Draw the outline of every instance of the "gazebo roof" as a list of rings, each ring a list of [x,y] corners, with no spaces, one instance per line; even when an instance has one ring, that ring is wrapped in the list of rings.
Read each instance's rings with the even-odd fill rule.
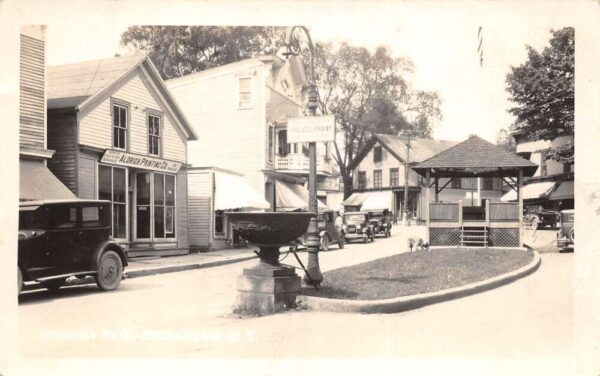
[[[425,177],[427,170],[431,171],[431,176],[436,177],[489,177],[496,176],[513,177],[518,175],[518,170],[522,168],[524,176],[532,176],[537,169],[537,165],[512,152],[508,151],[477,136],[471,136],[466,140],[439,153],[411,167],[414,171]]]

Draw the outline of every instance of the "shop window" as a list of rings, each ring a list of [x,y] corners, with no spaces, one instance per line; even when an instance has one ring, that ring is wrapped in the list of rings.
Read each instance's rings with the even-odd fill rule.
[[[175,177],[172,175],[167,175],[155,173],[154,176],[154,204],[153,208],[154,212],[154,238],[175,238],[175,220],[174,216],[175,204]]]
[[[461,189],[462,187],[462,178],[453,178],[451,182],[451,188],[457,189]]]
[[[366,172],[364,171],[359,171],[358,174],[358,184],[357,189],[366,189]]]
[[[374,170],[373,172],[373,176],[374,188],[381,188],[382,186],[382,170]]]
[[[373,149],[373,162],[376,163],[380,163],[382,160],[382,147],[380,146],[375,146]]]
[[[126,169],[102,165],[98,165],[98,198],[102,200],[106,200],[111,202],[112,218],[112,236],[119,239],[126,238],[126,191]]]
[[[251,89],[252,79],[249,77],[243,77],[238,79],[238,108],[242,109],[247,108],[251,108],[252,104],[252,95]]]
[[[482,187],[483,190],[493,190],[494,188],[494,178],[488,177],[487,178],[483,178],[483,182]]]
[[[160,125],[160,117],[153,115],[148,115],[148,142],[148,153],[151,155],[160,156],[160,138],[161,134]]]
[[[216,210],[215,213],[215,236],[221,236],[221,237],[225,236],[225,224],[224,211],[220,210]]]
[[[125,106],[114,104],[112,113],[113,121],[113,147],[117,149],[121,149],[125,150],[127,145],[127,132],[128,120],[127,107]]]
[[[393,168],[391,169],[390,170],[390,186],[394,187],[399,186],[399,172],[398,168]]]

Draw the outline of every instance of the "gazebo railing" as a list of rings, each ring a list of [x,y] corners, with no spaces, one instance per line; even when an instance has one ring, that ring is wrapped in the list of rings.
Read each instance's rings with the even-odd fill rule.
[[[464,232],[476,228],[484,233],[487,241],[486,245],[496,247],[518,247],[520,243],[521,214],[517,203],[491,202],[486,199],[485,206],[485,220],[473,220],[463,219],[463,206],[461,201],[449,203],[433,202],[429,203],[427,222],[431,246],[437,246],[446,247],[459,246],[464,236]]]

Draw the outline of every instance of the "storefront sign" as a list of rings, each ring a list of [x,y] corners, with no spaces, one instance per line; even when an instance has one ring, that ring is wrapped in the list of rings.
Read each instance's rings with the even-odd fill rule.
[[[287,142],[290,143],[315,142],[327,142],[335,140],[335,115],[325,115],[323,116],[317,116],[295,117],[288,118],[287,131]]]
[[[102,163],[106,163],[130,167],[134,167],[151,170],[164,172],[177,173],[181,167],[182,163],[180,162],[168,161],[161,159],[147,156],[143,156],[109,149],[110,150],[106,150],[101,160]]]
[[[337,177],[327,177],[322,181],[318,182],[318,188],[319,190],[332,191],[339,191],[340,189],[340,179]]]

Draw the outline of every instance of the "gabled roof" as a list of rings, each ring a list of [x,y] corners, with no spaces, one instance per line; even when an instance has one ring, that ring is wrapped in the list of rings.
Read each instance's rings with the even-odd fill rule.
[[[529,176],[533,175],[539,166],[523,158],[515,153],[508,151],[477,136],[471,136],[467,140],[455,145],[412,167],[419,174],[424,175],[427,170],[434,170],[435,176],[441,177],[454,176],[483,176],[487,175],[494,176],[513,176],[519,169],[523,169],[524,175]]]
[[[373,133],[371,138],[359,151],[356,156],[349,165],[350,170],[355,168],[364,158],[376,143],[378,142],[396,158],[404,164],[407,160],[406,139],[395,135]],[[438,140],[426,138],[411,138],[410,142],[411,146],[410,150],[408,163],[415,163],[420,162],[458,143],[457,141]]]
[[[152,83],[173,113],[177,123],[189,140],[195,140],[196,136],[192,128],[167,88],[155,67],[146,55],[133,55],[55,66],[47,67],[47,91],[48,109],[73,108],[80,111],[92,103],[94,99],[107,92],[123,78],[138,68],[147,73]]]
[[[278,124],[286,123],[288,117],[296,117],[300,115],[302,107],[291,99],[280,93],[268,86],[269,99],[266,105],[266,117],[268,122]]]

